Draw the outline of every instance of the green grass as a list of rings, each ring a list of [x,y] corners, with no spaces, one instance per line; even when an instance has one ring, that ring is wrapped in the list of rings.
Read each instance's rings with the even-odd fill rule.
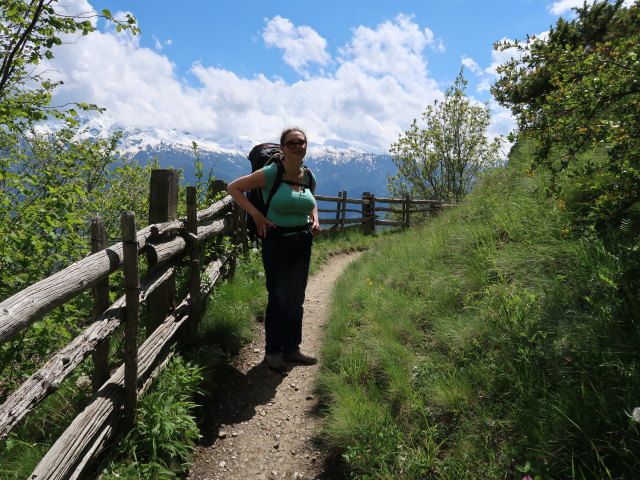
[[[637,296],[622,284],[628,267],[597,238],[573,227],[567,206],[545,195],[545,179],[525,171],[527,151],[515,152],[508,167],[488,175],[465,203],[426,224],[389,239],[381,238],[375,248],[365,253],[341,279],[325,346],[325,359],[320,386],[326,407],[325,441],[343,458],[348,479],[484,478],[518,480],[527,474],[540,479],[589,478],[633,478],[640,465],[640,430],[627,416],[640,402],[640,335]]]

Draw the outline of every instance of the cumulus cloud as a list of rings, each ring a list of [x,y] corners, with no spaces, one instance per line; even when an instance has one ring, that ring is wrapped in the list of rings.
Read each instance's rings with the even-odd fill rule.
[[[330,55],[326,52],[327,42],[316,31],[307,26],[302,26],[296,27],[290,20],[277,15],[275,18],[266,20],[266,26],[263,32],[262,36],[267,46],[279,48],[283,50],[283,60],[294,69],[297,73],[304,73],[308,64],[313,63],[317,63],[321,65],[326,65],[330,60]]]
[[[423,52],[426,46],[434,45],[434,34],[428,29],[422,30],[413,20],[411,16],[400,14],[392,21],[387,21],[381,24],[375,29],[363,26],[357,27],[354,31],[353,38],[349,44],[340,49],[342,66],[354,67],[369,74],[381,76],[388,75],[403,83],[415,86],[416,82],[420,83],[426,79],[428,74],[426,59]]]
[[[332,59],[327,52],[327,42],[311,28],[294,26],[290,20],[280,17],[267,20],[262,34],[266,46],[283,49],[283,60],[301,73],[299,80],[293,82],[257,75],[247,78],[225,69],[195,62],[189,71],[195,82],[181,77],[167,55],[152,48],[141,47],[139,36],[117,34],[110,29],[88,35],[73,45],[65,45],[56,52],[55,62],[48,65],[53,77],[64,82],[57,92],[54,101],[58,104],[77,101],[91,102],[107,108],[105,117],[123,125],[188,131],[197,136],[230,145],[240,138],[253,142],[272,141],[281,127],[294,124],[304,127],[313,143],[323,145],[347,145],[373,152],[387,152],[390,145],[427,106],[443,95],[439,85],[430,77],[425,53],[430,49],[438,50],[440,43],[429,29],[421,28],[410,16],[400,15],[373,28],[363,26],[355,28],[349,41],[338,49],[338,55]],[[329,71],[310,73],[312,64],[325,65]]]

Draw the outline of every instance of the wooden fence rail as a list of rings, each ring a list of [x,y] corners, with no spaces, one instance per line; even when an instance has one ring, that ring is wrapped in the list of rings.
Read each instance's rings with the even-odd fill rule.
[[[241,212],[228,195],[203,210],[197,212],[195,187],[187,187],[187,218],[177,219],[178,177],[174,170],[153,170],[151,178],[149,226],[137,231],[133,212],[124,212],[121,217],[121,242],[106,247],[106,236],[100,219],[92,219],[91,254],[53,275],[36,283],[0,302],[0,345],[8,341],[55,309],[91,288],[94,298],[94,321],[68,344],[52,356],[0,405],[0,439],[6,437],[16,425],[61,384],[90,354],[95,365],[92,380],[94,394],[85,408],[58,439],[30,476],[32,480],[76,479],[83,475],[91,461],[115,434],[133,426],[137,400],[168,362],[172,345],[179,337],[186,338],[196,335],[203,300],[217,281],[234,270],[237,253],[248,250],[247,231]],[[411,214],[431,214],[448,205],[437,201],[385,198],[377,198],[366,191],[360,199],[350,199],[344,190],[336,197],[316,195],[318,202],[335,203],[335,208],[320,208],[318,212],[334,214],[332,218],[321,218],[320,223],[338,228],[360,224],[365,233],[374,231],[377,226],[409,226]],[[201,246],[220,235],[231,236],[233,245],[231,251],[201,266]],[[124,330],[124,362],[112,375],[109,371],[109,340],[121,324]],[[176,269],[187,266],[188,270],[189,293],[179,302],[174,301]],[[124,273],[124,295],[109,306],[110,275],[122,268]],[[146,327],[146,340],[138,346],[139,308],[146,302],[151,321]],[[140,280],[140,259],[147,261],[147,275]],[[381,219],[379,213],[395,215],[399,220]]]
[[[217,236],[227,235],[240,240],[238,231],[244,224],[230,197],[226,196],[202,211],[196,211],[196,190],[192,187],[187,187],[187,218],[176,219],[178,191],[176,171],[156,170],[151,175],[150,218],[156,218],[156,223],[136,232],[134,213],[124,212],[121,218],[122,241],[106,248],[104,229],[98,219],[92,220],[92,253],[74,264],[0,302],[0,344],[5,343],[56,308],[68,302],[88,289],[93,289],[95,321],[63,348],[52,356],[0,405],[0,439],[6,437],[19,422],[50,394],[56,391],[73,370],[91,354],[94,359],[93,387],[95,393],[82,413],[77,416],[44,457],[29,478],[34,480],[79,478],[92,458],[115,433],[133,425],[137,399],[167,362],[171,345],[181,336],[196,333],[202,301],[236,254],[238,247],[205,265],[205,275],[201,276],[201,245]],[[152,316],[153,295],[159,292],[166,307],[160,310],[161,319],[147,331],[147,339],[138,347],[139,305],[147,303]],[[124,327],[124,363],[110,376],[108,366],[109,339],[122,323]],[[184,264],[190,269],[189,294],[174,308],[169,307],[173,303],[171,286],[176,270]],[[120,268],[124,270],[124,295],[110,306],[108,302],[110,275]],[[140,260],[147,258],[148,275],[140,280]]]
[[[375,230],[376,226],[398,226],[409,227],[411,215],[433,215],[443,208],[454,206],[437,200],[413,200],[407,196],[401,199],[393,198],[376,197],[368,192],[363,192],[361,199],[347,198],[347,191],[340,191],[337,197],[330,196],[316,195],[319,207],[320,225],[330,225],[334,228],[343,228],[348,225],[361,225],[364,232],[369,233]],[[399,220],[383,219],[379,213],[387,213],[394,214],[400,218]],[[328,208],[323,205],[327,203],[335,203],[335,207]],[[335,213],[335,218],[325,217],[325,213]],[[347,217],[347,212],[361,215],[358,216]],[[348,205],[359,205],[359,208],[349,208]],[[380,204],[388,204],[392,206],[380,206]]]

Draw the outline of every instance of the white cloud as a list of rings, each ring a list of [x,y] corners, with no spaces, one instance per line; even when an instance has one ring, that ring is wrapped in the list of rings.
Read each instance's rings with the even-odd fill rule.
[[[170,46],[173,44],[172,40],[160,41],[157,37],[153,36],[154,45],[154,49],[158,51],[163,51],[165,46]]]
[[[555,2],[548,7],[549,12],[555,15],[560,15],[568,11],[575,7],[580,7],[584,4],[584,0],[562,0]]]
[[[419,26],[414,22],[411,16],[400,14],[392,21],[387,21],[378,26],[375,30],[364,26],[357,27],[354,31],[353,38],[348,45],[340,49],[342,64],[341,69],[345,65],[353,65],[360,70],[376,76],[389,75],[402,83],[413,86],[422,82],[428,77],[427,63],[423,53],[424,48],[435,44],[433,33],[428,29],[421,30]]]
[[[585,0],[561,0],[555,2],[547,7],[549,12],[555,15],[561,15],[567,12],[571,11],[572,8],[579,7],[583,7]],[[623,6],[628,7],[632,5],[636,0],[626,0],[623,2]],[[588,0],[586,3],[589,5],[593,4],[596,0]]]
[[[468,69],[475,74],[479,76],[482,74],[482,70],[476,61],[469,57],[465,56],[463,56],[461,61],[462,65]]]
[[[280,128],[290,125],[298,125],[306,129],[312,143],[323,145],[344,144],[370,151],[387,152],[390,145],[429,104],[443,95],[437,83],[429,75],[425,53],[426,48],[438,50],[440,44],[430,30],[419,27],[410,16],[400,15],[373,28],[359,27],[354,29],[350,41],[339,50],[339,56],[332,58],[328,55],[326,41],[309,27],[296,27],[288,19],[277,17],[268,22],[264,32],[265,44],[283,49],[285,61],[302,73],[300,79],[292,82],[260,75],[244,78],[231,71],[195,62],[190,73],[198,82],[190,82],[178,76],[174,65],[164,53],[142,47],[138,36],[117,34],[110,29],[88,35],[73,45],[66,45],[57,51],[55,62],[46,66],[56,70],[52,75],[65,82],[53,100],[58,104],[76,101],[92,102],[107,108],[106,117],[126,126],[174,129],[229,145],[241,138],[257,142],[275,140]],[[329,66],[331,71],[307,72],[312,63]]]
[[[52,2],[51,6],[53,7],[56,12],[64,15],[85,17],[86,19],[91,21],[92,25],[96,26],[98,18],[94,9],[87,0],[65,0],[62,2]]]
[[[329,62],[330,57],[326,50],[327,42],[314,30],[307,26],[301,26],[297,27],[288,19],[278,16],[266,21],[266,26],[262,35],[267,46],[280,48],[284,50],[283,56],[283,60],[297,72],[302,74],[305,70],[305,67],[310,63],[317,63],[321,65],[325,65]]]

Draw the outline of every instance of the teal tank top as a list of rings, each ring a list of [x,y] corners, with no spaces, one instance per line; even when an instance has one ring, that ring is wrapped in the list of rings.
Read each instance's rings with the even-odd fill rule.
[[[286,227],[293,227],[305,225],[311,221],[309,216],[316,204],[315,199],[310,189],[306,188],[302,192],[297,192],[289,185],[283,181],[274,195],[271,201],[267,215],[267,219],[279,226]],[[261,189],[265,202],[274,183],[278,167],[274,164],[261,168],[266,177],[266,186]],[[304,184],[310,184],[305,171],[304,176]]]

